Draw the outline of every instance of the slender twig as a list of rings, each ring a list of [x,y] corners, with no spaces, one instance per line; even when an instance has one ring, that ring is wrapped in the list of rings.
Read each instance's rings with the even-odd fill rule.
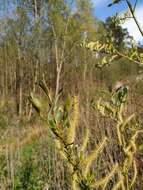
[[[134,59],[133,59],[127,55],[126,55],[122,53],[117,50],[115,50],[116,54],[121,57],[125,58],[132,62],[136,63],[140,65],[143,65],[142,63]]]
[[[127,59],[128,60],[132,62],[140,65],[141,66],[143,66],[143,62],[142,64],[141,62],[134,59],[133,59],[127,55],[120,52],[116,49],[114,49],[114,52],[108,52],[103,50],[99,52],[101,53],[109,55],[113,55],[113,54],[118,56],[118,57],[122,58],[122,57]],[[97,52],[99,51],[97,50],[93,50]]]
[[[139,0],[136,0],[136,1],[134,5],[133,11],[135,11],[138,1]]]
[[[132,8],[131,2],[130,4],[129,0],[126,0],[126,2],[130,11],[135,22],[142,36],[143,36],[143,31],[136,17],[134,12],[136,11]]]

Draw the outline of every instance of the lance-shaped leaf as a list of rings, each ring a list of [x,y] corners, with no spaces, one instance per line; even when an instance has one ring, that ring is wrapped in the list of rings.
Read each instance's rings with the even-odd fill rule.
[[[48,87],[45,82],[45,81],[40,80],[38,83],[38,84],[45,93],[47,95],[49,102],[50,108],[52,104],[52,99],[49,88]]]
[[[55,120],[58,125],[62,120],[63,116],[63,110],[62,106],[59,106],[55,114]]]
[[[122,1],[120,0],[113,0],[112,3],[108,4],[108,7],[110,7],[115,4],[119,4],[118,3]]]
[[[35,97],[34,96],[32,92],[31,91],[29,98],[29,99],[32,104],[32,105],[39,114],[40,114],[42,109],[42,105],[39,99]]]

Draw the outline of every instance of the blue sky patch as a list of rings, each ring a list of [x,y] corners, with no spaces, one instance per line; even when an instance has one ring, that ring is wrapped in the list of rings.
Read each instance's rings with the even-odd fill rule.
[[[117,13],[123,13],[127,10],[127,6],[125,1],[123,1],[120,3],[110,7],[108,7],[108,3],[109,4],[113,1],[111,0],[92,0],[93,6],[94,4],[95,13],[95,17],[100,19],[104,21],[105,21],[107,17],[115,15]],[[137,43],[138,42],[143,42],[143,38],[138,29],[133,19],[128,19],[122,26],[123,28],[127,28],[129,32],[130,35],[133,36]],[[137,5],[135,14],[142,28],[143,28],[143,0],[139,0]],[[136,3],[135,2],[135,0],[131,0],[132,4]]]

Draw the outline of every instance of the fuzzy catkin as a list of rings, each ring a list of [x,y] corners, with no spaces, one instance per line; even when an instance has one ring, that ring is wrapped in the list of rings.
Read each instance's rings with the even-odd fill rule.
[[[72,118],[70,120],[70,126],[68,132],[67,139],[67,143],[69,143],[69,144],[74,142],[75,137],[76,133],[76,128],[78,124],[79,116],[79,106],[78,97],[76,96],[74,96],[73,103],[73,109]]]

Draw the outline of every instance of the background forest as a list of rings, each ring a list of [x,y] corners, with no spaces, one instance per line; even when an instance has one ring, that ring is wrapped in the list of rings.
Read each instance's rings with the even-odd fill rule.
[[[124,189],[143,190],[143,146],[142,139],[143,135],[139,134],[136,140],[137,144],[133,146],[135,137],[134,131],[138,130],[142,130],[142,123],[143,109],[142,105],[143,93],[142,66],[141,61],[137,59],[138,54],[142,58],[143,47],[135,42],[132,36],[130,36],[127,30],[122,28],[120,22],[116,16],[110,17],[104,22],[95,17],[96,7],[94,8],[90,0],[0,0],[0,111],[0,190],[70,190],[85,189],[109,190]],[[83,167],[85,163],[81,166],[81,170],[72,163],[78,163],[77,159],[82,160],[82,157],[87,156],[90,152],[95,153],[86,162],[90,161],[91,169],[88,175],[78,175],[88,168]],[[56,146],[56,140],[65,145],[62,150],[66,155],[66,159],[63,159]],[[118,87],[127,86],[123,90],[128,90],[127,96],[123,93],[117,105]],[[75,139],[68,144],[63,141],[63,131],[68,134],[66,127],[69,128],[70,139]],[[122,139],[120,141],[120,136],[115,127],[116,123],[127,128],[126,132],[121,131]],[[101,97],[107,102],[111,103],[110,107],[106,105],[96,105],[102,101]],[[99,44],[108,44],[111,51],[103,51],[105,47]],[[126,167],[127,172],[125,175],[124,164],[131,162],[130,168]],[[108,137],[108,145],[103,149],[104,140],[106,141],[104,137]],[[122,107],[124,97],[127,100],[122,114]],[[92,186],[91,184],[95,178],[105,180],[100,180]],[[103,140],[96,152],[92,151]],[[82,151],[79,150],[79,145],[83,142]],[[121,173],[118,168],[116,161],[120,164]],[[78,187],[70,182],[80,183]],[[68,161],[73,166],[72,170],[68,165]],[[131,155],[126,155],[126,150],[130,151]],[[118,185],[118,176],[121,182]],[[47,125],[44,120],[49,120]],[[123,142],[128,138],[128,143]],[[92,42],[98,42],[98,44],[92,44]],[[71,157],[72,153],[74,157],[72,161]],[[132,165],[134,169],[130,172]],[[111,50],[116,48],[116,52]],[[48,124],[51,128],[51,132],[49,129]],[[106,53],[111,55],[105,56]],[[101,154],[96,158],[98,153]],[[118,53],[117,57],[114,53]],[[56,98],[60,96],[60,100]],[[61,128],[65,125],[65,129]]]

